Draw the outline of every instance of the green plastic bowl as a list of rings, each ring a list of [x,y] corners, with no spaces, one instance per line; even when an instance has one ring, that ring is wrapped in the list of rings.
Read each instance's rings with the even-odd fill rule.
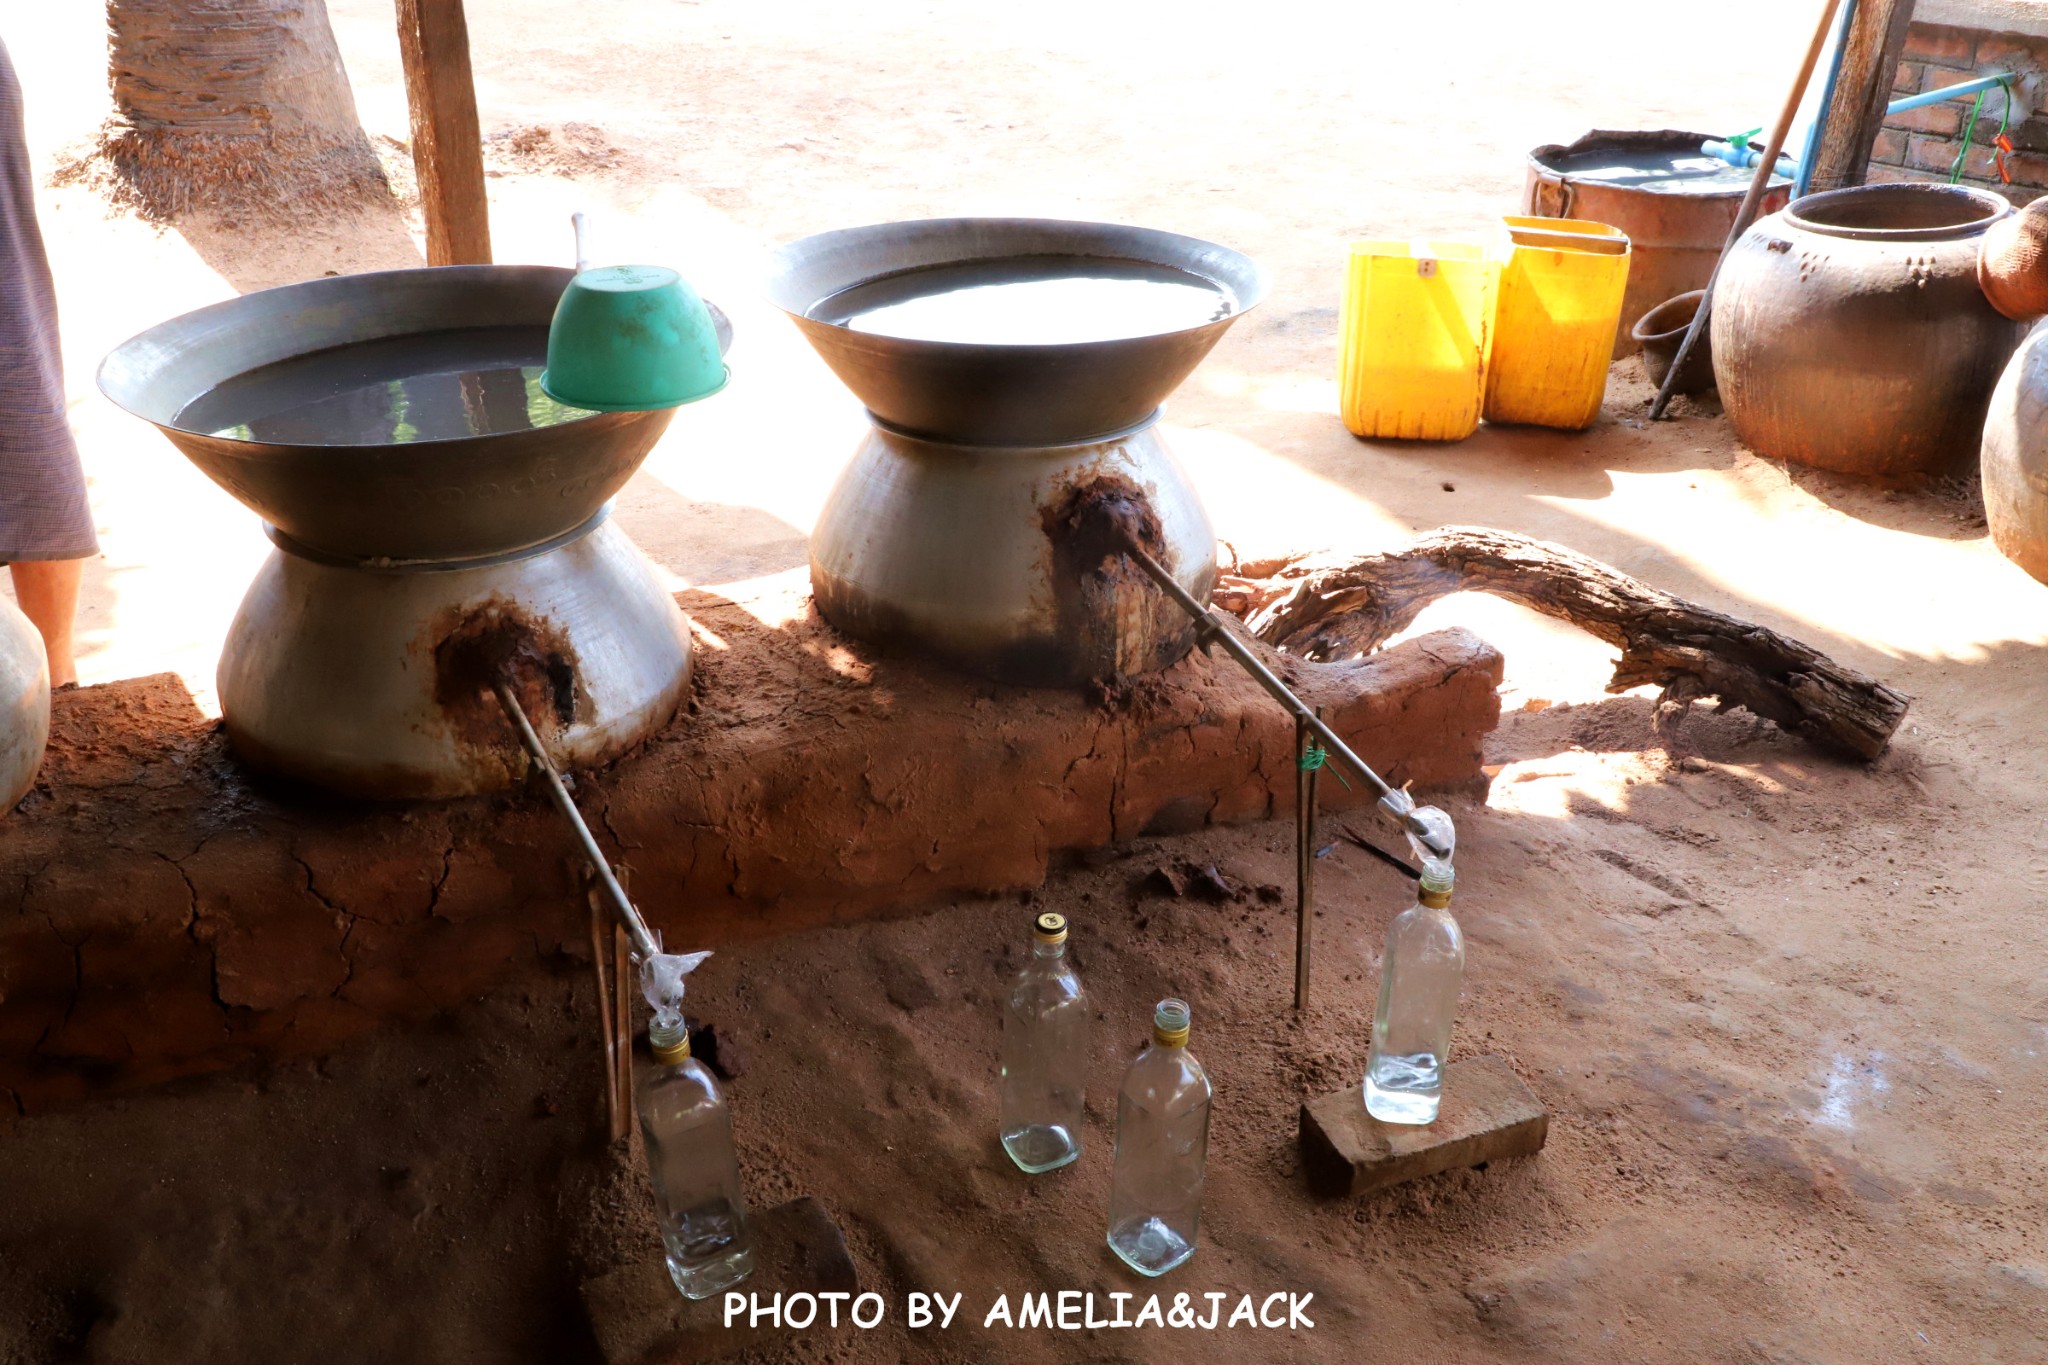
[[[575,275],[560,298],[552,321],[541,387],[552,399],[569,406],[598,411],[642,411],[677,407],[719,392],[730,379],[711,312],[698,294],[675,270],[659,266],[624,265],[588,269]]]

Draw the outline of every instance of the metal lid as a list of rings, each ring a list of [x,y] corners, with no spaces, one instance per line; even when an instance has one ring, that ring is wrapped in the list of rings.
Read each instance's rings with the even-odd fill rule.
[[[1033,923],[1034,934],[1038,941],[1049,944],[1063,943],[1068,936],[1068,922],[1064,916],[1056,912],[1042,912],[1035,917]]]

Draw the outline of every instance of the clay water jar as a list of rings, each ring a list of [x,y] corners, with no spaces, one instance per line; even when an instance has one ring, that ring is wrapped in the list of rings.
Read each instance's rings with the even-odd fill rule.
[[[1715,287],[1711,316],[1714,370],[1722,403],[1739,439],[1757,454],[1897,484],[1958,471],[1978,451],[1990,392],[2026,329],[1993,309],[1976,282],[1977,253],[1983,233],[2014,211],[2001,196],[1960,186],[1883,183],[1807,195],[1753,225],[1727,254]]]
[[[2038,580],[2048,584],[2048,329],[2046,323],[2035,327],[2013,355],[1993,393],[1986,418],[1981,451],[1983,496],[1992,540],[2005,555]]]
[[[0,596],[0,818],[10,811],[32,786],[44,754],[50,726],[50,689],[47,662],[42,638],[30,621],[7,599]]]

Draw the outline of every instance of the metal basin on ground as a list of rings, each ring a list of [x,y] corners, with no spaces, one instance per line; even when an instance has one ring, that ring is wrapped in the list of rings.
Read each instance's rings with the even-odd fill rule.
[[[596,413],[549,408],[550,425],[436,439],[408,439],[401,420],[378,442],[353,441],[347,431],[286,442],[244,439],[193,428],[182,416],[230,381],[294,360],[331,371],[336,389],[430,375],[459,389],[481,427],[547,399],[516,375],[471,373],[491,366],[544,367],[548,324],[572,270],[541,266],[462,266],[338,276],[260,291],[194,311],[147,330],[111,352],[100,369],[99,385],[114,403],[154,424],[210,478],[299,544],[342,557],[423,560],[469,558],[541,543],[589,520],[631,477],[670,421],[672,411]]]
[[[1570,144],[1539,146],[1529,154],[1522,212],[1545,217],[1589,219],[1621,229],[1631,242],[1631,261],[1614,351],[1616,358],[1637,348],[1629,329],[1638,318],[1663,301],[1706,286],[1754,172],[1733,167],[1700,151],[1706,134],[1669,129],[1652,131],[1594,131]],[[1790,198],[1790,181],[1775,176],[1759,208],[1765,214],[1784,206]]]

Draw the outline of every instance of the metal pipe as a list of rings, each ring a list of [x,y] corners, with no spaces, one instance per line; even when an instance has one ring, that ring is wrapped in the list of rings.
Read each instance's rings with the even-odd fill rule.
[[[1354,753],[1345,741],[1291,691],[1226,624],[1226,618],[1188,593],[1163,566],[1126,534],[1123,549],[1170,599],[1198,622],[1198,643],[1218,643],[1302,726],[1312,732],[1383,800],[1395,790]],[[1399,816],[1403,826],[1435,856],[1446,857],[1450,851],[1441,846],[1433,832],[1410,812]]]
[[[1984,76],[1943,88],[1903,97],[1888,104],[1885,112],[1890,115],[1976,94],[2000,86],[2009,86],[2015,79],[2014,73],[2002,72]]]
[[[1702,153],[1739,169],[1750,169],[1761,161],[1761,151],[1752,144],[1745,144],[1739,147],[1730,141],[1709,139],[1701,143],[1700,149]],[[1781,153],[1776,174],[1790,176],[1797,174],[1799,164],[1787,153]]]
[[[534,767],[542,774],[550,798],[572,828],[586,858],[594,870],[601,889],[632,940],[636,953],[645,962],[661,952],[659,943],[615,877],[609,863],[569,793],[563,781],[506,680],[499,678],[493,682],[494,692],[513,725]]]
[[[1827,0],[1820,20],[1751,183],[1708,280],[1703,296],[1647,415],[1652,420],[1662,420],[1686,361],[1709,324],[1713,295],[1720,268],[1729,250],[1753,223],[1786,138],[1833,25],[1841,0]]]

